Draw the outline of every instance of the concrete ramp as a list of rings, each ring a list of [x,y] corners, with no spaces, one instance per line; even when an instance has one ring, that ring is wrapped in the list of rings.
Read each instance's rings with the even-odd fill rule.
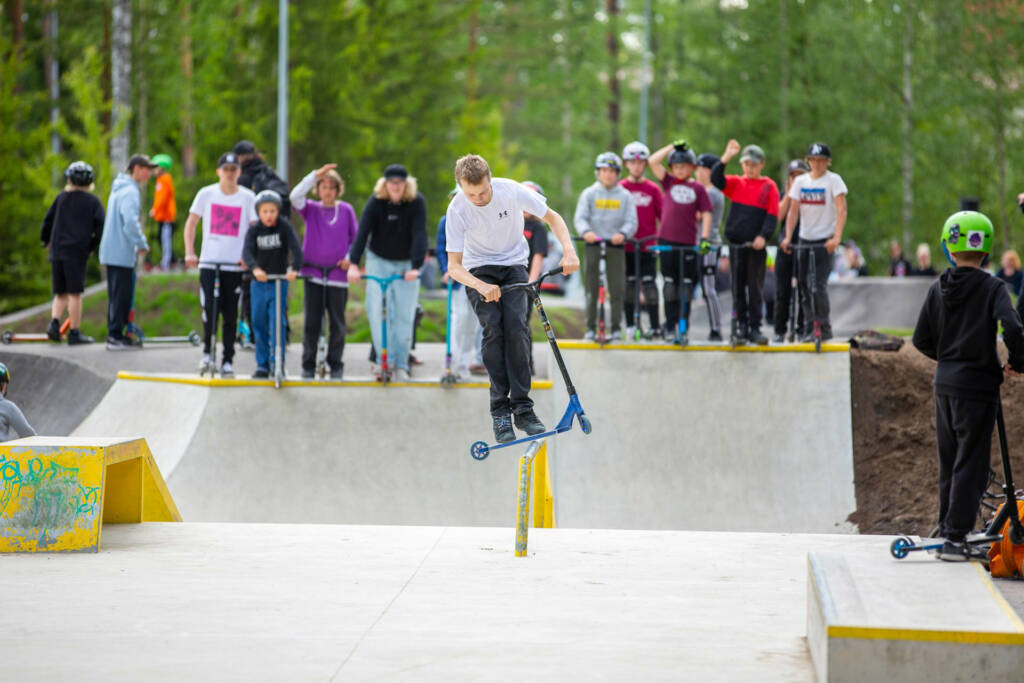
[[[559,526],[623,529],[668,529],[829,533],[854,531],[845,518],[856,509],[854,492],[849,355],[844,346],[829,346],[837,351],[818,353],[769,347],[768,351],[691,350],[680,352],[629,347],[594,350],[591,345],[565,343],[562,352],[585,409],[594,426],[588,437],[576,429],[553,440],[550,446],[556,517]],[[558,377],[552,399],[560,414],[567,397]]]

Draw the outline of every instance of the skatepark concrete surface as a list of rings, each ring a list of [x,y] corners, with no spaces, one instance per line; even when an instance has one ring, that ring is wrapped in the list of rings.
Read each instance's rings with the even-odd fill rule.
[[[814,674],[805,638],[807,553],[812,550],[887,556],[887,538],[840,535],[734,534],[532,529],[528,558],[513,557],[513,529],[303,525],[192,524],[107,525],[99,555],[22,555],[4,557],[5,597],[0,629],[18,637],[6,639],[4,677],[10,680],[68,679],[85,680],[475,680],[814,681]]]

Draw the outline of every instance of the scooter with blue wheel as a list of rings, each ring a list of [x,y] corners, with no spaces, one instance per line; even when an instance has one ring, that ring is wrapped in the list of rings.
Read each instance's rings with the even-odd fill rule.
[[[452,317],[453,278],[449,276],[447,287],[446,340],[445,367],[444,373],[440,380],[441,387],[448,389],[451,388],[456,384],[456,376],[452,370],[452,354],[451,349]]]
[[[1000,558],[1000,562],[1013,563],[1012,569],[1018,574],[1024,571],[1024,567],[1012,559],[1022,554],[1021,549],[1024,544],[1024,523],[1021,511],[1024,507],[1018,502],[1016,490],[1013,481],[1001,400],[997,409],[996,424],[1005,479],[1003,486],[1004,504],[981,533],[968,535],[960,547],[966,558],[988,562],[990,553],[986,554],[983,546],[995,546],[998,550],[996,557]],[[923,538],[916,541],[908,536],[900,536],[891,542],[890,552],[895,559],[904,559],[910,552],[923,551],[934,553],[943,549],[947,542],[945,538]],[[992,571],[997,571],[993,561]]]
[[[592,430],[591,424],[584,412],[575,388],[570,378],[553,332],[551,324],[544,310],[539,294],[541,283],[548,277],[560,274],[563,268],[559,267],[541,275],[538,279],[531,282],[501,286],[502,294],[518,289],[524,289],[534,304],[566,387],[569,398],[569,402],[561,418],[554,429],[493,446],[483,441],[474,442],[470,448],[472,457],[478,460],[485,460],[491,451],[545,438],[571,430],[574,420],[578,421],[583,434],[590,434]]]
[[[664,243],[656,245],[650,245],[646,247],[646,251],[654,253],[660,252],[666,254],[675,251],[678,255],[678,295],[681,306],[674,343],[685,348],[688,344],[688,327],[695,282],[688,275],[685,265],[686,253],[691,251],[695,256],[700,253],[699,247],[686,245]],[[695,265],[699,269],[699,262]]]

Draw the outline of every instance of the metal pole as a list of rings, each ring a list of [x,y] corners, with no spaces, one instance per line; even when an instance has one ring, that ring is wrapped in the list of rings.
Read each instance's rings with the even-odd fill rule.
[[[517,524],[516,528],[515,557],[526,557],[527,551],[531,482],[532,461],[543,444],[545,440],[532,441],[527,450],[519,460],[519,482],[517,504]]]
[[[275,319],[274,362],[273,366],[275,387],[280,388],[284,346],[282,336],[281,313],[281,278],[275,279]]]
[[[652,15],[651,0],[645,0],[644,11],[644,37],[642,83],[639,111],[639,123],[638,140],[646,144],[648,131],[648,112],[649,86],[652,79],[651,72],[651,21]]]
[[[288,177],[288,150],[287,143],[288,121],[288,0],[279,0],[278,92],[277,101],[278,114],[277,119],[277,173],[287,183]]]

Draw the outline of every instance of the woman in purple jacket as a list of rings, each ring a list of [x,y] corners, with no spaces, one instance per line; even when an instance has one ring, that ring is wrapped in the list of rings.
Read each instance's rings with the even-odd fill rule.
[[[346,335],[345,314],[348,292],[349,249],[359,228],[352,205],[339,200],[344,191],[344,182],[335,169],[337,164],[327,164],[305,176],[290,193],[291,206],[305,221],[305,233],[302,247],[305,261],[301,274],[304,278],[304,320],[302,378],[314,378],[317,347],[325,307],[328,314],[330,329],[327,357],[331,379],[341,380],[343,373],[342,357]],[[305,199],[310,190],[314,190],[320,201]],[[330,269],[325,280],[323,271],[326,267]]]

